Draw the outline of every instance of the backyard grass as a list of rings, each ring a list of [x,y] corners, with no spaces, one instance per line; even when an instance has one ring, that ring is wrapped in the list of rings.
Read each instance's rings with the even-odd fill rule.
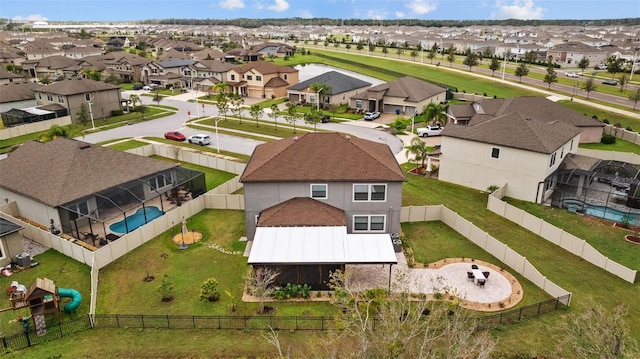
[[[121,151],[126,151],[135,148],[141,147],[149,144],[150,143],[134,140],[126,140],[128,141],[120,142],[110,145],[106,145],[110,148],[115,149]]]
[[[640,119],[623,115],[594,107],[589,106],[572,101],[559,101],[557,102],[579,113],[585,114],[586,116],[591,117],[596,116],[601,121],[607,120],[611,124],[620,124],[622,128],[630,128],[640,130]]]
[[[586,143],[578,145],[581,148],[607,151],[626,152],[640,154],[640,146],[631,142],[618,138],[616,138],[616,142],[612,144],[594,143]]]
[[[231,179],[236,176],[235,174],[223,171],[218,170],[208,167],[193,164],[186,162],[181,162],[180,166],[190,169],[203,172],[205,173],[206,185],[206,190],[208,191],[215,188]],[[173,159],[159,156],[156,155],[152,155],[151,158],[158,159],[173,163],[177,162]]]

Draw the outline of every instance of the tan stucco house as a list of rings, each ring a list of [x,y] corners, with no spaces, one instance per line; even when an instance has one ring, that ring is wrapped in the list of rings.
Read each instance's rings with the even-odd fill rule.
[[[227,74],[227,83],[229,87],[228,91],[255,98],[274,98],[285,97],[287,94],[287,88],[299,82],[299,74],[297,69],[289,66],[282,66],[267,62],[261,61],[255,61],[229,70]]]

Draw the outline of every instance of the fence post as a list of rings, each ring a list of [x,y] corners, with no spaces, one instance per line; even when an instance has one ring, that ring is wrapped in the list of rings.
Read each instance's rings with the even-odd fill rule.
[[[519,312],[519,316],[518,318],[519,322],[521,320],[523,308],[520,308]]]
[[[222,317],[218,316],[218,329],[221,329],[221,318]]]
[[[89,316],[90,327],[93,329],[95,326],[95,319],[93,314],[89,314],[88,316]]]
[[[117,328],[120,328],[119,320],[119,316],[120,315],[116,314],[116,318]]]
[[[30,347],[31,345],[31,343],[29,335],[29,331],[27,331],[29,330],[25,331],[25,335],[27,340],[27,346]]]

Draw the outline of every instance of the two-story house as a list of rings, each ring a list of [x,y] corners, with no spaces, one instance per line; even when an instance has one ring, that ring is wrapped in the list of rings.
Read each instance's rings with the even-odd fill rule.
[[[286,96],[288,87],[299,83],[299,71],[293,67],[276,65],[272,63],[261,61],[255,61],[229,70],[227,74],[227,82],[230,92],[238,93],[244,96],[256,98],[277,98]]]
[[[71,117],[72,122],[77,122],[79,118],[79,114],[83,106],[89,113],[92,118],[104,118],[112,116],[112,111],[121,110],[121,102],[120,87],[115,85],[83,78],[72,78],[46,85],[41,86],[35,89],[36,102],[38,106],[53,105],[66,109]]]
[[[258,145],[254,151],[240,179],[244,186],[246,229],[250,247],[248,263],[252,265],[276,267],[280,269],[280,283],[308,283],[314,288],[322,287],[328,280],[330,270],[344,269],[344,265],[372,263],[396,264],[396,258],[391,238],[393,233],[399,233],[402,195],[402,185],[406,177],[387,145],[336,133],[308,133],[295,137]]]

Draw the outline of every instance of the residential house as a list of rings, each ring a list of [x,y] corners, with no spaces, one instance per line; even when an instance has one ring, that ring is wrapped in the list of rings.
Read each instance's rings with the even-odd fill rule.
[[[5,218],[0,218],[0,267],[4,267],[17,260],[17,256],[23,253],[22,236],[19,232],[23,227]]]
[[[225,61],[242,62],[251,62],[258,61],[262,55],[262,54],[254,50],[248,49],[239,48],[235,48],[226,52],[227,56]]]
[[[533,118],[517,112],[510,112],[497,116],[477,116],[466,126],[448,124],[442,132],[440,164],[438,179],[484,191],[490,187],[507,185],[505,195],[512,198],[534,202],[541,202],[553,193],[557,180],[553,174],[569,154],[577,152],[582,129],[562,121],[546,118]]]
[[[8,202],[15,200],[20,216],[55,233],[61,233],[80,239],[115,239],[120,235],[131,231],[178,205],[172,198],[179,190],[188,193],[184,199],[195,198],[206,191],[204,173],[183,168],[177,164],[136,155],[72,139],[59,138],[48,142],[31,141],[23,144],[0,162],[0,197]]]
[[[403,183],[407,178],[387,145],[336,133],[308,133],[295,137],[258,145],[254,151],[240,179],[244,186],[246,232],[250,248],[248,263],[254,266],[267,266],[280,268],[281,282],[306,283],[315,288],[324,288],[331,271],[342,268],[347,264],[362,264],[369,263],[396,264],[396,259],[391,238],[393,233],[399,233]]]
[[[227,82],[230,92],[238,93],[244,96],[256,98],[277,98],[287,96],[287,88],[299,82],[299,74],[297,69],[289,66],[282,66],[267,62],[261,61],[255,61],[229,70],[227,74]]]
[[[11,72],[8,71],[1,67],[0,68],[0,85],[16,82],[22,82],[26,81],[23,75]]]
[[[85,57],[92,56],[97,56],[102,54],[103,50],[98,47],[91,47],[86,46],[82,47],[72,47],[64,50],[64,56],[75,59],[81,59]]]
[[[193,64],[190,68],[195,75],[191,87],[195,88],[201,91],[208,91],[208,89],[218,83],[228,81],[227,74],[231,69],[238,66],[231,63],[222,62],[217,60],[200,60]]]
[[[35,94],[34,89],[40,87],[40,84],[29,82],[14,82],[10,83],[7,83],[0,85],[0,112],[4,112],[14,108],[20,109],[29,107],[36,106]]]
[[[142,79],[144,83],[152,83],[160,85],[164,87],[168,85],[173,85],[182,86],[184,79],[192,77],[192,73],[189,67],[197,61],[189,59],[170,59],[165,61],[154,61],[147,64],[142,67]]]
[[[56,105],[65,109],[71,117],[72,122],[78,122],[80,113],[83,106],[88,112],[92,119],[97,118],[104,119],[111,116],[113,111],[121,110],[121,100],[120,87],[115,85],[93,80],[81,78],[73,78],[64,80],[47,85],[43,85],[35,89],[36,104],[40,106],[45,105]]]
[[[0,44],[0,64],[8,64],[10,63],[20,67],[25,58],[17,52],[20,51],[10,46]]]
[[[377,111],[387,113],[403,114],[407,116],[413,116],[422,112],[425,107],[430,103],[444,103],[447,99],[447,89],[410,76],[406,76],[384,84],[378,85],[370,88],[351,97],[350,102],[350,107],[367,111]]]
[[[23,63],[22,67],[28,74],[31,77],[38,81],[44,78],[54,79],[74,76],[81,71],[81,68],[76,60],[60,55],[51,56],[36,60],[28,60]]]
[[[265,58],[269,58],[270,56],[279,57],[288,57],[292,56],[295,52],[295,48],[285,43],[280,43],[268,42],[257,45],[252,46],[252,50],[256,51],[261,54]]]
[[[47,42],[41,40],[37,40],[26,44],[22,48],[22,50],[25,54],[27,60],[36,60],[45,58],[53,56],[64,56],[64,50],[55,47]]]
[[[554,61],[562,65],[568,65],[577,66],[582,58],[586,58],[589,62],[590,68],[598,64],[606,63],[608,52],[602,49],[577,42],[566,42],[568,43],[559,44],[554,46],[548,50],[548,55],[553,57]]]
[[[287,89],[287,96],[290,101],[302,102],[306,102],[314,104],[318,103],[317,94],[309,88],[315,83],[329,86],[329,90],[325,93],[321,93],[320,104],[321,107],[331,104],[338,105],[344,103],[348,103],[350,98],[355,95],[368,89],[371,85],[371,83],[358,79],[336,71],[330,71],[320,75],[299,83],[295,85],[291,86]]]
[[[125,82],[142,82],[142,68],[153,60],[133,54],[131,54],[124,52],[112,52],[104,57],[102,62],[105,66],[103,72],[104,78],[113,75],[120,77]]]
[[[576,127],[582,130],[580,137],[580,143],[599,143],[602,137],[605,125],[599,121],[574,111],[543,97],[525,96],[505,99],[480,99],[467,104],[454,104],[448,106],[447,115],[451,124],[464,125],[472,125],[490,119],[517,112],[526,118],[531,118],[543,121],[560,121]]]

